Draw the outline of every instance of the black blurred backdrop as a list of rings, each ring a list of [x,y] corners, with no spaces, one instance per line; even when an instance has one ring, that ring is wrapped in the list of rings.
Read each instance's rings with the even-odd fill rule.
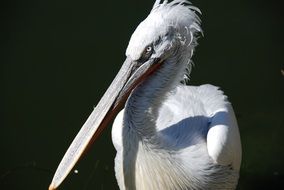
[[[56,168],[67,148],[86,119],[116,74],[125,58],[124,54],[130,36],[136,27],[148,14],[154,1],[137,0],[105,1],[68,1],[40,0],[14,1],[0,2],[1,17],[0,32],[0,82],[1,86],[0,101],[1,120],[0,147],[0,189],[6,190],[27,189],[47,189]],[[240,181],[238,189],[284,189],[284,77],[280,71],[283,66],[283,38],[284,30],[280,4],[276,1],[252,0],[192,0],[193,4],[202,10],[202,26],[205,36],[199,40],[199,44],[194,57],[195,66],[192,71],[190,84],[196,85],[210,83],[221,87],[229,97],[237,114],[243,147],[243,158]],[[109,127],[75,168],[79,173],[72,172],[59,189],[118,189],[113,170],[113,161],[115,154],[110,135],[111,127]]]

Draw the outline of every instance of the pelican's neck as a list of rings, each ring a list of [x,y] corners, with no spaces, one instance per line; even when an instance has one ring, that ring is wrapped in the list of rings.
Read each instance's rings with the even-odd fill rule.
[[[168,59],[162,64],[160,68],[147,79],[137,87],[133,91],[126,104],[125,108],[125,112],[124,121],[129,121],[124,125],[127,125],[132,129],[137,132],[138,136],[147,138],[156,135],[156,121],[158,117],[159,109],[167,97],[167,95],[173,91],[179,84],[183,77],[187,66],[188,59],[183,59],[175,57]]]
[[[166,98],[168,94],[172,92],[182,79],[187,66],[186,62],[188,59],[175,58],[167,59],[156,71],[143,82],[133,90],[125,105],[123,121],[122,136],[122,145],[123,149],[122,158],[122,164],[123,168],[122,170],[123,181],[120,186],[126,189],[136,189],[136,174],[145,171],[134,172],[141,167],[137,166],[136,159],[142,158],[146,158],[144,154],[139,156],[138,153],[144,152],[142,149],[151,147],[153,148],[162,143],[161,135],[157,135],[156,122],[159,114],[159,110]],[[138,151],[141,147],[141,151]]]

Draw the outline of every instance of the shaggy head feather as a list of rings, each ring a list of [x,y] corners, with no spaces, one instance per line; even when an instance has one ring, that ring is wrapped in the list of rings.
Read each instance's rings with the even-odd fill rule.
[[[184,0],[175,0],[168,3],[168,1],[163,1],[157,0],[154,5],[150,13],[146,19],[140,23],[131,37],[128,47],[126,51],[126,56],[130,56],[132,60],[140,60],[147,47],[152,47],[154,50],[150,58],[157,58],[164,60],[169,57],[173,56],[177,49],[188,57],[188,61],[185,63],[189,66],[185,75],[188,76],[190,69],[190,59],[193,53],[194,49],[197,44],[198,33],[202,33],[200,26],[201,21],[197,14],[197,13],[201,13],[199,9],[191,5],[188,1]]]

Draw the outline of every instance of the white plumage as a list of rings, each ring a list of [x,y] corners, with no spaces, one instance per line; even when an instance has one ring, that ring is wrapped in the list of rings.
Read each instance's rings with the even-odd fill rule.
[[[216,87],[211,85],[193,86],[187,86],[180,82],[189,75],[191,59],[194,49],[197,44],[197,35],[201,33],[200,20],[196,13],[200,10],[185,0],[163,1],[157,0],[149,16],[137,27],[130,40],[126,53],[127,59],[113,82],[72,143],[59,166],[49,189],[54,189],[61,183],[92,139],[96,137],[123,104],[125,108],[118,114],[114,122],[112,132],[112,140],[117,152],[115,160],[115,169],[117,181],[121,190],[149,190],[222,189],[235,189],[238,181],[241,158],[241,143],[237,124],[233,110],[225,95]]]
[[[240,140],[237,125],[234,114],[230,104],[227,99],[217,87],[210,85],[204,85],[197,87],[179,85],[167,95],[166,101],[162,103],[157,119],[151,117],[145,119],[144,127],[151,119],[156,120],[156,125],[151,127],[156,127],[156,134],[150,138],[145,135],[136,134],[135,126],[125,124],[125,119],[124,110],[121,111],[115,120],[112,131],[112,139],[117,152],[115,163],[116,176],[120,189],[152,190],[157,189],[234,189],[237,184],[241,159],[241,151]]]
[[[139,59],[144,48],[158,39],[164,42],[155,47],[160,54],[156,54],[157,57],[166,56],[169,65],[165,66],[134,90],[126,105],[126,111],[122,110],[114,122],[112,133],[113,143],[117,151],[115,162],[116,176],[120,189],[146,189],[150,190],[159,189],[232,189],[236,187],[241,160],[241,149],[239,133],[234,113],[231,106],[223,92],[211,85],[205,85],[198,87],[191,87],[179,84],[182,79],[183,72],[192,54],[193,49],[196,44],[196,32],[200,32],[199,19],[195,13],[198,9],[192,6],[184,5],[185,1],[174,1],[167,5],[166,1],[162,4],[156,4],[150,14],[137,28],[131,38],[126,54],[134,60]],[[174,56],[164,51],[172,51],[175,42],[180,46],[176,51],[181,51]],[[174,42],[173,38],[180,39]],[[173,37],[168,37],[168,32]]]

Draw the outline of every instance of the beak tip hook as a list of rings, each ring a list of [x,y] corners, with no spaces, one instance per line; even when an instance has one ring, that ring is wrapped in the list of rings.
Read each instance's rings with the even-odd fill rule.
[[[56,188],[55,188],[53,183],[51,183],[48,189],[49,190],[56,190]]]

